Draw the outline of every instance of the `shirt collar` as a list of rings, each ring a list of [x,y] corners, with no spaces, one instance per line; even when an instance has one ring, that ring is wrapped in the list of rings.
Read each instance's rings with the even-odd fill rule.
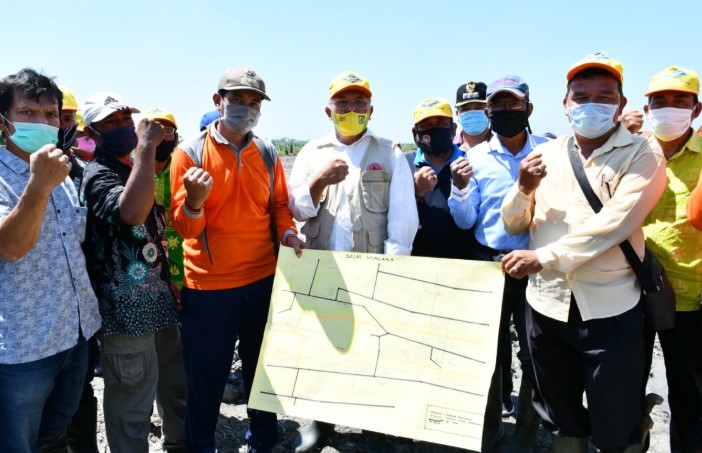
[[[0,161],[4,164],[10,169],[17,174],[21,174],[29,172],[29,163],[24,161],[19,157],[10,151],[4,146],[0,146]]]
[[[425,159],[423,151],[419,147],[416,151],[416,154],[414,162],[415,167],[425,164],[430,166],[437,172],[441,170],[434,167]],[[458,158],[464,156],[464,153],[460,149],[457,144],[452,144],[453,148],[453,153],[451,157],[445,163],[442,167],[442,169],[454,161]]]
[[[505,154],[507,154],[516,158],[521,158],[529,154],[535,145],[532,136],[527,129],[525,130],[526,136],[526,140],[524,145],[522,149],[516,155],[512,155],[512,153],[504,147],[500,140],[498,134],[492,134],[492,136],[487,142],[491,153],[494,152]]]
[[[229,142],[217,129],[217,125],[221,120],[221,119],[213,121],[208,127],[208,130],[211,136],[212,136],[216,143],[220,144],[224,144],[230,146],[235,146]],[[243,149],[247,147],[253,137],[253,132],[247,132],[247,140],[245,144],[242,148]]]
[[[332,146],[336,146],[343,147],[356,145],[358,143],[371,137],[375,137],[375,134],[368,128],[366,128],[365,132],[357,141],[350,145],[346,145],[342,143],[337,139],[335,131],[330,132],[330,133],[323,137],[319,145],[321,147]]]

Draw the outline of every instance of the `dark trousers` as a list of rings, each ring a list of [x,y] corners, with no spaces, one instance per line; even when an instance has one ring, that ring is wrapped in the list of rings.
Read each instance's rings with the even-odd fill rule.
[[[215,452],[215,434],[222,397],[231,366],[236,341],[239,337],[239,355],[242,361],[242,370],[246,399],[250,394],[267,318],[272,288],[273,275],[239,288],[220,290],[196,290],[183,287],[182,295],[183,308],[181,314],[183,347],[187,378],[187,398],[185,424],[185,439],[188,452]],[[277,414],[257,410],[248,409],[250,423],[245,440],[253,452],[271,451],[277,440]]]
[[[658,332],[660,343],[663,351],[668,387],[668,400],[671,410],[670,439],[671,451],[702,451],[702,310],[688,312],[676,312],[675,328]]]
[[[510,318],[513,318],[519,342],[519,349],[517,356],[520,362],[524,380],[534,383],[534,373],[527,338],[525,315],[526,301],[526,290],[528,282],[527,278],[519,280],[505,274],[505,281],[503,293],[501,316],[498,338],[498,350],[497,363],[502,366],[502,393],[503,399],[508,398],[513,388],[512,384],[511,367],[512,353],[510,335]],[[473,253],[476,260],[489,261],[500,261],[502,256],[509,252],[492,249],[476,242]]]
[[[639,424],[642,418],[641,397],[641,386],[644,378],[643,311],[640,304],[628,311],[617,316],[583,321],[574,298],[571,298],[568,323],[564,323],[540,314],[527,305],[526,322],[538,391],[533,399],[534,407],[543,419],[544,427],[558,436],[573,437],[592,437],[593,442],[599,449],[618,449],[640,443]],[[587,410],[583,405],[583,391],[587,396]]]

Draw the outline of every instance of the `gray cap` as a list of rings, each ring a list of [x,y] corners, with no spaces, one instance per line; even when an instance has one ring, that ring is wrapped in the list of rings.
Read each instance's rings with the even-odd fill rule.
[[[218,90],[252,90],[262,95],[267,100],[272,100],[266,95],[265,88],[265,84],[261,77],[252,68],[246,67],[236,67],[226,71],[220,78],[218,86]]]

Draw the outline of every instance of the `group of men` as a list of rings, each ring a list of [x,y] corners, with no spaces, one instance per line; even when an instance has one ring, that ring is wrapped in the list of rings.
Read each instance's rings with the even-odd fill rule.
[[[0,403],[5,422],[0,427],[0,444],[9,451],[50,451],[68,445],[69,451],[95,451],[95,403],[90,386],[98,328],[105,389],[103,404],[108,442],[113,452],[146,451],[154,399],[163,423],[163,449],[213,453],[219,409],[237,340],[246,396],[250,392],[268,313],[278,244],[293,248],[299,257],[304,248],[501,262],[505,277],[496,362],[485,409],[482,451],[494,451],[503,438],[502,415],[511,413],[511,364],[510,320],[513,316],[523,377],[517,401],[517,424],[506,451],[532,451],[539,425],[553,433],[554,452],[587,452],[589,440],[604,452],[645,452],[650,403],[644,392],[654,333],[645,320],[640,285],[618,245],[628,239],[641,259],[646,243],[662,261],[677,295],[676,327],[658,333],[665,358],[671,413],[671,451],[702,452],[702,311],[701,215],[702,140],[690,127],[701,111],[697,73],[673,66],[653,76],[644,109],[654,131],[649,139],[636,134],[639,112],[624,113],[623,65],[599,52],[578,62],[568,70],[564,109],[574,133],[552,140],[532,134],[529,118],[533,110],[528,83],[512,74],[489,83],[469,82],[458,88],[454,112],[462,127],[459,135],[450,102],[440,98],[425,98],[415,107],[412,132],[418,151],[404,155],[398,146],[367,128],[373,112],[371,84],[358,73],[347,71],[331,80],[325,112],[334,130],[302,147],[287,181],[273,144],[253,134],[267,96],[265,83],[253,68],[232,68],[222,75],[212,99],[216,109],[197,135],[179,143],[174,114],[154,107],[136,126],[131,114],[140,112],[117,94],[99,93],[87,99],[78,122],[76,99],[45,76],[26,69],[0,80],[0,128],[7,145],[0,150]],[[248,409],[247,452],[271,452],[279,439],[275,414]],[[311,451],[333,432],[333,425],[313,421],[295,440],[294,451]],[[604,207],[595,213],[574,174],[579,164]],[[388,440],[380,433],[364,432],[364,451],[388,452]],[[294,219],[303,223],[300,240]]]

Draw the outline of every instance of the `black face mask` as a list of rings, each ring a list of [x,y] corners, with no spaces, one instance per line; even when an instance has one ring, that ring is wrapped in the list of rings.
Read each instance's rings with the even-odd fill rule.
[[[97,149],[105,153],[110,154],[118,158],[127,156],[136,148],[138,141],[134,126],[126,126],[116,129],[99,133],[101,143],[97,144]]]
[[[57,148],[61,149],[65,151],[69,150],[74,143],[77,137],[77,124],[66,128],[60,128],[58,133],[58,137]]]
[[[515,136],[524,130],[529,127],[528,118],[528,108],[522,111],[502,110],[503,111],[490,112],[490,122],[493,131],[499,135],[505,137],[510,138]]]
[[[157,146],[156,151],[155,160],[161,163],[167,161],[175,148],[177,140],[177,134],[175,140],[169,141],[164,140]]]
[[[424,131],[416,131],[414,138],[416,144],[424,153],[438,155],[452,151],[453,147],[452,138],[453,140],[453,129],[451,126],[446,128],[434,128]]]

